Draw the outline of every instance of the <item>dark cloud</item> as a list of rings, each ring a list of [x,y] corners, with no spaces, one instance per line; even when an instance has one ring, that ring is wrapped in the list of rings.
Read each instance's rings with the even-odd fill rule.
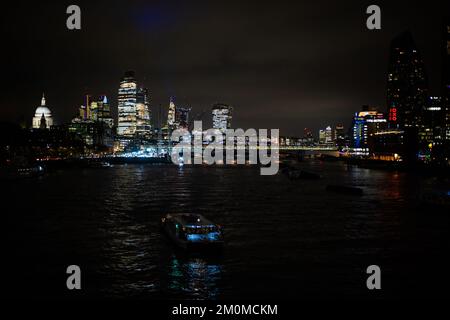
[[[150,89],[155,114],[160,104],[167,106],[169,94],[176,96],[179,103],[192,105],[195,114],[202,110],[209,110],[211,103],[222,101],[235,106],[235,127],[279,127],[284,134],[301,134],[304,127],[317,128],[340,122],[348,125],[351,115],[363,104],[377,105],[384,110],[385,92],[385,77],[390,39],[405,29],[410,29],[425,59],[430,77],[432,91],[436,95],[440,78],[440,25],[444,8],[444,1],[428,1],[419,5],[406,1],[377,1],[382,10],[382,31],[369,32],[365,27],[365,8],[372,3],[368,1],[327,1],[319,0],[287,2],[232,2],[160,1],[78,2],[82,10],[82,31],[68,31],[65,26],[67,1],[37,3],[31,6],[19,3],[8,9],[2,25],[6,85],[2,86],[0,118],[4,120],[15,120],[22,115],[30,119],[43,91],[47,93],[48,101],[59,121],[67,121],[75,114],[84,94],[107,94],[114,103],[119,79],[125,70],[134,69],[140,82]]]

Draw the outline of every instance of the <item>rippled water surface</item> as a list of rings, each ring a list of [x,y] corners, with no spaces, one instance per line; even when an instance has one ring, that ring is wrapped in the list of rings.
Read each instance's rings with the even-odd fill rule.
[[[419,207],[417,197],[425,185],[434,183],[433,179],[410,174],[363,169],[341,163],[305,162],[302,166],[323,176],[321,180],[313,181],[303,180],[291,181],[285,175],[261,176],[257,167],[178,167],[166,165],[121,165],[108,169],[76,169],[56,171],[38,179],[25,179],[8,184],[5,200],[12,208],[7,209],[10,289],[12,294],[43,298],[48,297],[111,297],[169,299],[178,298],[201,299],[239,298],[364,297],[414,297],[439,295],[448,283],[449,215],[445,212]],[[184,254],[175,250],[159,232],[158,225],[160,217],[169,212],[194,212],[202,214],[224,227],[227,244],[223,253],[212,256]],[[71,264],[80,265],[82,272],[82,291],[74,293],[65,289],[65,268]],[[373,263],[382,268],[382,292],[369,292],[366,288],[366,267]],[[324,187],[331,183],[348,184],[363,188],[364,196],[343,195],[327,192]]]

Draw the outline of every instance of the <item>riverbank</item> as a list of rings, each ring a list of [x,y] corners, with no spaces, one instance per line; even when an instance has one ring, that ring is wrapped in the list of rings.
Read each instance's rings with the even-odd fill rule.
[[[390,161],[377,160],[365,159],[359,159],[351,158],[345,160],[347,164],[352,165],[356,165],[361,168],[368,169],[383,170],[388,171],[411,172],[427,175],[437,176],[444,177],[450,177],[450,167],[447,167],[429,164],[417,163],[410,163]]]

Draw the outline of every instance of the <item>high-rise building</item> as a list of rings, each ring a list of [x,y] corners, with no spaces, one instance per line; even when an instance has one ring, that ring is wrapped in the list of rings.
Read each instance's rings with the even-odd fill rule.
[[[137,112],[136,108],[137,100],[137,85],[133,71],[128,71],[121,80],[118,92],[118,120],[117,135],[125,137],[132,137],[136,134],[137,120]]]
[[[50,110],[46,105],[46,102],[44,94],[43,95],[41,101],[41,105],[36,108],[34,118],[33,116],[32,123],[32,127],[36,129],[40,128],[49,129],[53,124],[53,119],[52,114]]]
[[[99,110],[97,101],[91,101],[88,108],[89,112],[89,119],[93,120],[94,121],[98,121],[99,117]]]
[[[319,131],[319,144],[323,144],[322,145],[326,143],[326,134],[325,130],[321,129]]]
[[[149,101],[148,90],[144,88],[139,88],[137,94],[136,113],[137,111],[136,117],[137,121],[136,122],[136,134],[141,137],[149,138],[151,135],[151,117],[149,105]]]
[[[103,122],[109,126],[111,129],[114,125],[114,121],[112,117],[111,118],[110,106],[107,98],[104,94],[103,96],[100,96],[96,103],[97,105],[97,111],[98,109],[97,117],[98,121]]]
[[[304,128],[303,135],[303,145],[305,145],[310,146],[314,144],[314,139],[312,131],[308,128]]]
[[[390,50],[390,57],[388,70],[387,89],[387,103],[389,124],[393,128],[399,128],[412,127],[419,128],[422,124],[422,117],[427,103],[428,93],[428,82],[425,67],[421,56],[413,40],[411,33],[407,31],[401,34],[392,40]]]
[[[358,113],[355,113],[355,115],[353,119],[352,129],[353,147],[356,148],[366,148],[367,146],[368,134],[367,125],[365,120],[364,117],[358,115]]]
[[[444,21],[443,25],[442,48],[442,61],[443,65],[442,70],[442,90],[441,94],[442,98],[443,120],[442,128],[444,129],[443,137],[444,139],[443,157],[442,161],[448,165],[450,161],[450,19],[448,16]]]
[[[308,128],[304,128],[303,135],[304,138],[308,139],[313,137],[312,131]]]
[[[169,106],[168,112],[167,123],[168,128],[172,129],[174,128],[176,119],[175,120],[176,114],[176,108],[173,97],[170,97]]]
[[[83,120],[86,120],[91,119],[90,111],[91,97],[91,96],[87,94],[84,98],[84,104],[80,106],[79,111],[79,118]]]
[[[345,135],[344,126],[341,124],[337,124],[335,128],[335,134],[334,132],[335,142],[338,147],[342,147],[345,146]]]
[[[115,121],[111,117],[110,108],[107,97],[103,95],[98,98],[97,100],[93,100],[90,95],[85,95],[85,105],[81,105],[79,109],[79,115],[78,119],[85,121],[89,120],[94,121],[100,121],[106,123],[109,127],[113,127]]]
[[[79,108],[79,113],[78,117],[81,119],[86,119],[87,116],[85,115],[87,114],[86,107],[85,105],[81,105]]]
[[[101,96],[95,100],[89,95],[85,95],[85,104],[80,107],[78,116],[72,119],[71,123],[68,126],[68,131],[73,134],[81,138],[85,147],[92,151],[95,149],[104,151],[113,146],[114,131],[113,133],[114,120],[111,118],[109,102],[106,96]]]
[[[214,129],[218,129],[222,131],[224,131],[227,129],[231,128],[232,115],[233,111],[233,107],[229,106],[225,104],[222,104],[218,103],[220,104],[215,104],[212,108],[212,117],[213,127]]]
[[[183,128],[187,129],[189,124],[189,114],[191,110],[191,108],[189,107],[181,107],[177,106],[176,109],[175,117],[176,121],[176,127],[179,128]]]
[[[331,126],[327,126],[325,130],[325,144],[330,145],[334,144],[333,132]]]
[[[443,65],[442,72],[443,72],[442,77],[442,95],[446,97],[446,98],[450,98],[450,41],[450,19],[448,16],[444,21],[443,25],[442,48],[442,61]]]
[[[105,150],[105,148],[113,148],[113,132],[112,128],[107,123],[102,121],[84,120],[82,118],[76,117],[71,122],[68,126],[68,131],[76,136],[80,137],[86,147],[101,150]]]
[[[356,113],[353,119],[352,131],[353,147],[355,148],[370,149],[371,145],[371,138],[375,133],[380,131],[386,128],[386,120],[383,113],[378,112],[376,107],[370,106],[363,106],[361,111]]]
[[[326,145],[330,146],[334,144],[334,133],[331,127],[332,126],[328,126],[324,129],[319,130],[319,144],[324,145]]]
[[[424,113],[423,120],[424,126],[419,132],[419,141],[423,141],[427,145],[431,143],[441,143],[443,139],[445,134],[445,130],[443,127],[443,122],[442,120],[444,116],[442,107],[443,103],[443,99],[438,96],[430,96]]]

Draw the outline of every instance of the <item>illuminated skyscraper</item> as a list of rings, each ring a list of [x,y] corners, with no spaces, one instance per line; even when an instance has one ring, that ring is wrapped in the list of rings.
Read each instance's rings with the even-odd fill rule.
[[[345,145],[345,134],[344,127],[342,124],[338,124],[337,126],[336,124],[334,136],[335,138],[335,142],[337,146],[341,147]]]
[[[372,143],[371,138],[375,133],[385,129],[386,125],[386,120],[383,114],[377,111],[377,107],[367,106],[363,106],[361,111],[355,114],[353,121],[352,133],[353,143],[353,148],[359,148],[366,149],[371,147]]]
[[[325,143],[329,145],[334,144],[333,134],[331,126],[327,126],[325,130]]]
[[[119,136],[130,137],[134,136],[136,132],[137,122],[137,111],[136,107],[137,101],[137,86],[134,73],[133,71],[127,71],[121,81],[118,92],[118,122],[117,133]]]
[[[85,101],[83,105],[80,106],[79,111],[79,115],[80,119],[86,120],[91,119],[91,114],[90,110],[91,106],[91,96],[88,94],[86,94],[84,98]]]
[[[332,126],[328,126],[324,129],[319,130],[319,144],[324,145],[330,145],[334,144],[334,138],[333,131],[331,127]]]
[[[137,99],[136,108],[137,116],[136,114],[137,119],[136,134],[141,137],[150,137],[151,133],[151,117],[149,105],[149,101],[148,90],[144,88],[139,88],[137,94]]]
[[[352,128],[353,148],[358,149],[362,149],[366,150],[367,146],[368,135],[368,131],[367,124],[363,116],[361,116],[357,113],[356,112],[353,121]]]
[[[326,143],[326,134],[325,130],[321,129],[319,131],[319,144],[323,145],[324,144]]]
[[[81,105],[79,109],[79,113],[78,120],[87,121],[98,121],[103,122],[108,125],[108,127],[112,128],[114,124],[114,120],[111,117],[110,108],[108,100],[106,96],[102,95],[96,100],[92,99],[91,95],[85,95],[85,105]]]
[[[97,117],[98,121],[103,122],[109,126],[111,129],[114,125],[114,122],[111,116],[110,107],[108,100],[106,96],[100,96],[97,102],[97,106],[98,110]]]
[[[170,97],[168,113],[167,124],[168,127],[173,129],[175,125],[176,107],[172,97]]]
[[[97,101],[91,101],[89,107],[89,114],[90,112],[89,118],[94,121],[98,121],[98,116],[99,110]]]
[[[232,107],[224,104],[215,104],[212,108],[212,114],[213,128],[216,129],[220,129],[218,130],[224,131],[227,129],[231,128],[232,115],[233,109]]]
[[[422,116],[427,104],[428,94],[428,82],[424,64],[421,56],[412,38],[410,32],[404,32],[395,38],[391,42],[387,84],[387,101],[389,124],[393,127],[404,128],[411,127],[420,128],[422,124]]]
[[[189,107],[178,107],[180,106],[176,107],[175,120],[176,118],[176,127],[179,128],[183,128],[187,129],[189,124],[189,114],[191,110],[191,108]]]
[[[419,143],[419,150],[418,155],[420,160],[427,162],[435,162],[437,161],[442,162],[443,143],[444,143],[445,127],[443,127],[443,119],[445,118],[443,110],[443,99],[438,96],[429,97],[428,104],[425,111],[423,119],[424,125],[419,131],[418,141]]]

